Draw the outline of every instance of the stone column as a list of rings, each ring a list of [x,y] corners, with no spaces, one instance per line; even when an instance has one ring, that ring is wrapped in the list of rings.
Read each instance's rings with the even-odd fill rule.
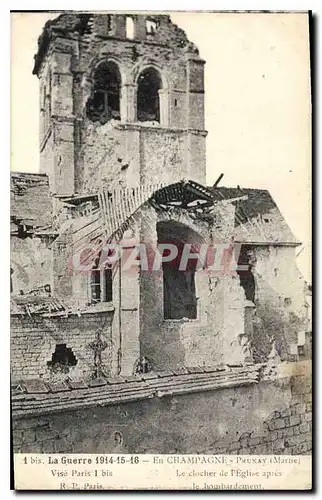
[[[132,84],[126,84],[122,86],[121,93],[121,101],[120,106],[121,122],[132,122],[136,121],[136,107],[137,109],[136,100],[136,86]]]
[[[245,338],[245,325],[244,321],[245,305],[244,291],[240,285],[238,275],[231,274],[233,275],[226,275],[220,278],[221,294],[221,299],[223,302],[223,326],[222,330],[223,362],[229,364],[242,364],[250,360],[247,351],[246,353],[245,345],[247,341]]]
[[[169,93],[167,89],[160,89],[159,91],[159,95],[160,115],[160,124],[163,126],[168,127],[170,126],[169,121]]]
[[[121,305],[120,309],[121,329],[121,375],[128,376],[132,375],[136,363],[140,356],[139,332],[140,322],[139,324],[140,284],[140,269],[138,265],[136,268],[132,268],[128,271],[122,273],[121,280]]]
[[[167,346],[163,338],[161,328],[164,322],[163,311],[163,273],[161,267],[160,271],[150,271],[141,272],[140,287],[140,294],[141,298],[140,305],[140,344],[141,356],[145,356],[151,363],[154,370],[163,370],[167,356],[166,352]],[[157,221],[157,215],[153,208],[146,205],[141,208],[141,221],[140,242],[147,245],[148,256],[153,259],[157,252],[157,231],[156,227]]]
[[[114,273],[113,284],[113,304],[115,311],[112,327],[112,337],[116,356],[113,363],[113,373],[129,376],[133,374],[134,366],[140,355],[139,332],[140,279],[140,270],[139,266],[133,265],[128,269],[126,269],[126,262],[133,250],[137,241],[134,235],[131,239],[126,233],[123,240],[119,243],[124,247],[122,254],[122,259],[117,264],[117,268]]]
[[[74,123],[75,119],[74,112],[73,77],[71,70],[72,52],[61,52],[57,50],[52,54],[51,103],[51,118],[53,125],[54,131],[53,135],[52,148],[54,183],[53,183],[55,194],[64,195],[73,195],[75,190],[74,179]],[[65,47],[59,47],[60,51]],[[43,159],[46,160],[46,155]]]

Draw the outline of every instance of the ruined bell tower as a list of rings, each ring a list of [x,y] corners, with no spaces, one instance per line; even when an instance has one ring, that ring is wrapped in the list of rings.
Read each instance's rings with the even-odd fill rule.
[[[170,15],[110,14],[89,14],[67,13],[46,24],[39,39],[33,72],[38,76],[40,84],[40,156],[41,172],[49,174],[51,191],[61,197],[96,192],[100,187],[109,188],[176,181],[185,177],[203,184],[206,180],[206,164],[205,143],[207,134],[204,128],[204,62],[200,57],[197,49],[187,38],[185,33],[171,22]]]

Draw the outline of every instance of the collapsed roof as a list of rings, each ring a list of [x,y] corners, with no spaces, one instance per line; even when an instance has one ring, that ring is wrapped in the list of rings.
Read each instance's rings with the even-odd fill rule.
[[[206,187],[189,180],[184,180],[169,186],[159,187],[154,196],[154,202],[176,205],[176,197],[186,203],[179,203],[182,208],[195,199],[204,198],[205,206],[214,205],[219,202],[227,202],[235,205],[235,228],[234,237],[236,241],[263,244],[270,244],[300,245],[299,241],[295,238],[269,192],[263,189],[218,187]],[[52,207],[52,202],[47,175],[30,173],[11,173],[11,220],[14,225],[23,225],[31,227],[37,232],[51,231],[53,214]],[[118,202],[114,210],[118,210],[123,203],[119,203],[122,191],[118,195]],[[130,194],[131,188],[124,189],[124,194]],[[114,194],[112,192],[107,194],[111,200]],[[108,208],[113,209],[113,203]]]

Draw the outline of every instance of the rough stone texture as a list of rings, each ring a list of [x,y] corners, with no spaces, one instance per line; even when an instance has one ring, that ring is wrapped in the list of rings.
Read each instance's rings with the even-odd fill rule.
[[[12,172],[11,177],[11,205],[10,209],[11,223],[11,272],[12,294],[28,293],[32,289],[48,284],[52,286],[52,254],[51,247],[54,236],[52,225],[52,201],[50,196],[48,176],[40,174],[18,173]]]
[[[244,317],[245,297],[237,275],[217,273],[204,269],[197,271],[195,276],[197,301],[198,305],[197,320],[165,320],[163,316],[163,275],[162,269],[158,272],[141,273],[140,290],[140,344],[141,354],[147,357],[151,362],[154,369],[169,368],[176,368],[182,366],[200,366],[225,362],[239,363],[245,360],[246,354],[240,338],[245,334],[244,325]],[[194,221],[182,211],[176,209],[162,213],[157,213],[151,208],[145,207],[141,214],[142,220],[141,241],[147,242],[150,248],[157,252],[156,247],[158,236],[156,230],[157,222],[168,221],[176,224],[176,235],[179,236],[180,227],[185,228],[185,242],[192,244],[210,242],[206,225]]]
[[[22,224],[34,230],[50,227],[52,220],[52,202],[50,194],[48,176],[44,174],[33,174],[25,172],[11,172],[10,179],[10,210],[11,220],[13,224],[12,231],[17,231],[18,226]]]
[[[29,237],[22,239],[15,237],[11,238],[11,259],[10,266],[13,272],[11,276],[12,284],[12,292],[18,295],[22,289],[23,293],[27,293],[31,290],[48,284],[52,286],[52,258],[51,243],[48,238],[33,238]]]
[[[11,322],[11,374],[13,383],[21,380],[36,379],[53,380],[65,378],[67,374],[53,373],[46,363],[51,360],[57,344],[64,344],[72,350],[77,360],[76,366],[71,367],[68,374],[73,377],[91,377],[94,372],[94,353],[89,344],[96,340],[98,331],[108,344],[107,348],[102,353],[102,367],[108,376],[111,372],[112,345],[111,332],[112,313],[88,314],[78,316],[74,313],[68,317],[61,316],[55,317],[46,317],[35,315],[31,316],[13,316]]]
[[[71,260],[70,258],[72,246],[72,236],[70,231],[63,232],[55,241],[52,246],[53,264],[53,295],[60,297],[73,297],[73,282],[77,279],[77,275],[74,276],[73,269],[71,266]],[[75,294],[75,298],[77,298],[77,294]],[[88,301],[87,293],[86,295],[87,301]]]
[[[60,195],[95,192],[99,189],[159,182],[171,183],[185,177],[205,183],[204,79],[204,62],[199,56],[198,51],[182,31],[172,24],[169,16],[155,16],[158,27],[154,36],[146,33],[146,15],[134,15],[134,39],[127,37],[125,15],[83,15],[75,13],[62,15],[46,25],[40,38],[34,71],[40,79],[41,139],[41,169],[50,175],[52,191]],[[145,355],[153,361],[155,367],[203,364],[231,361],[237,363],[252,359],[251,347],[256,361],[266,361],[274,340],[281,358],[287,360],[296,347],[298,330],[302,328],[299,276],[294,263],[291,267],[292,279],[282,282],[282,276],[288,276],[292,248],[271,246],[275,241],[295,245],[296,241],[267,191],[250,189],[213,188],[214,198],[220,201],[247,195],[248,199],[234,204],[217,203],[212,227],[178,213],[173,213],[171,218],[184,224],[202,240],[208,243],[234,238],[238,241],[271,245],[267,247],[255,246],[256,308],[251,310],[245,304],[245,297],[237,276],[216,276],[204,271],[196,274],[198,315],[196,320],[163,321],[163,275],[142,273],[129,281],[118,273],[113,277],[113,300],[116,309],[113,324],[113,369],[129,375],[139,355]],[[112,61],[118,66],[121,79],[120,120],[113,119],[104,124],[91,122],[86,115],[86,104],[92,94],[95,69],[103,61]],[[68,259],[71,246],[71,234],[60,226],[60,235],[53,245],[53,294],[62,297],[71,297],[84,305],[88,302],[88,276],[75,275]],[[143,70],[152,66],[159,72],[162,82],[160,94],[160,122],[138,122],[136,118],[138,77]],[[155,224],[160,220],[142,211],[140,241],[149,241],[155,246],[157,241]],[[128,286],[136,299],[129,299]],[[121,351],[126,344],[130,345],[126,354]]]
[[[265,244],[291,245],[295,246],[300,244],[291,231],[268,190],[248,188],[233,188],[220,186],[215,188],[209,187],[213,192],[214,198],[219,201],[233,199],[237,200],[232,203],[235,207],[235,228],[233,232],[234,240],[241,243],[253,242],[260,245]]]
[[[111,15],[111,31],[107,32],[107,15],[92,15],[85,21],[79,21],[79,15],[74,13],[74,20],[60,16],[44,29],[44,33],[39,40],[39,49],[36,59],[35,71],[40,79],[41,171],[49,173],[52,191],[61,195],[66,195],[101,188],[101,181],[106,184],[124,182],[131,184],[154,181],[156,176],[166,176],[167,181],[187,177],[205,183],[204,80],[204,66],[196,48],[187,38],[184,32],[171,23],[169,16],[157,16],[158,28],[154,36],[145,35],[145,15],[138,15],[133,18],[136,28],[134,40],[125,37],[124,16]],[[121,77],[120,122],[114,120],[107,125],[95,125],[86,118],[86,103],[91,94],[93,83],[93,72],[100,62],[110,60],[118,65]],[[160,124],[148,122],[141,123],[136,120],[137,95],[137,82],[140,74],[146,67],[153,67],[159,72],[162,82],[160,93]],[[134,128],[129,125],[122,129],[121,124],[135,124]],[[85,28],[73,30],[84,22]]]
[[[139,308],[140,301],[139,288],[139,268],[128,273],[122,273],[121,278],[118,267],[114,275],[113,288],[113,304],[115,308],[115,312],[112,327],[112,337],[114,349],[113,364],[113,373],[119,373],[123,375],[132,375],[136,364],[140,357],[140,343],[139,339],[140,333]]]
[[[14,452],[51,453],[173,453],[236,454],[302,454],[311,453],[311,422],[312,418],[311,403],[306,402],[311,391],[310,379],[301,376],[290,378],[277,380],[265,381],[256,384],[176,396],[169,396],[131,403],[59,413],[37,418],[25,418],[13,422]],[[121,434],[121,441],[114,438],[116,432]]]
[[[184,177],[205,184],[204,67],[197,50],[167,16],[153,16],[160,25],[154,37],[145,33],[145,15],[132,15],[135,25],[134,40],[126,38],[125,15],[108,16],[72,13],[62,15],[46,25],[39,44],[34,70],[40,81],[41,170],[50,177],[27,175],[15,179],[13,191],[13,245],[14,277],[19,278],[13,288],[30,290],[36,285],[52,284],[53,297],[49,299],[74,300],[74,306],[59,314],[13,314],[11,334],[12,382],[28,381],[57,383],[67,398],[64,383],[67,376],[72,376],[75,385],[90,380],[100,398],[100,380],[92,378],[95,370],[92,343],[100,337],[108,345],[102,353],[102,369],[105,375],[114,377],[111,387],[131,375],[140,357],[146,355],[154,370],[171,370],[198,373],[207,365],[220,364],[232,365],[267,361],[274,341],[277,354],[284,360],[297,358],[298,334],[311,328],[305,323],[303,281],[295,265],[294,248],[297,242],[267,191],[249,189],[213,188],[214,204],[203,219],[181,208],[155,209],[148,204],[142,205],[131,222],[133,238],[155,250],[158,240],[157,224],[174,222],[182,243],[208,243],[237,241],[251,245],[256,290],[254,304],[246,300],[238,275],[196,271],[197,319],[163,320],[163,273],[144,272],[138,267],[128,273],[115,269],[113,281],[113,305],[101,310],[88,307],[88,274],[76,275],[69,259],[76,247],[75,234],[84,242],[92,215],[79,215],[77,207],[63,207],[66,195],[95,193],[98,189],[176,181]],[[127,453],[309,453],[311,449],[311,398],[310,375],[293,372],[283,378],[274,377],[274,366],[265,367],[257,364],[254,369],[264,373],[260,378],[236,387],[200,388],[199,379],[193,389],[183,381],[187,394],[174,395],[171,384],[166,396],[156,389],[136,400],[128,386],[121,389],[132,402],[107,404],[90,402],[78,409],[59,412],[56,405],[42,418],[27,418],[20,407],[20,417],[14,420],[14,450],[20,452]],[[92,95],[94,70],[101,61],[113,61],[118,65],[121,76],[120,120],[112,120],[104,125],[90,122],[86,115],[86,104]],[[159,72],[162,80],[160,95],[160,122],[136,122],[137,84],[140,72],[151,65]],[[54,372],[49,365],[57,344],[64,344],[72,350],[77,362],[67,373]],[[100,216],[96,212],[91,242],[103,231]],[[47,224],[60,233],[38,236],[35,229]],[[30,227],[33,238],[19,235],[22,225]],[[62,407],[66,402],[60,392],[50,391]],[[245,195],[249,199],[230,203],[225,201]],[[74,217],[72,223],[66,216],[69,209]],[[44,404],[37,393],[37,404]]]
[[[254,324],[254,330],[253,345],[255,360],[262,361],[266,359],[271,349],[272,339],[276,340],[276,347],[282,359],[287,359],[290,354],[296,352],[299,331],[308,331],[307,316],[305,305],[304,280],[297,267],[293,247],[273,246],[253,246],[254,260],[255,296],[256,310]]]

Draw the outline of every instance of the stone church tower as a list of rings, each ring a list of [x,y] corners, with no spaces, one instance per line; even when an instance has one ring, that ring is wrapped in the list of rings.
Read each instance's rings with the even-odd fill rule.
[[[53,195],[52,240],[48,249],[52,274],[44,284],[50,283],[53,297],[63,299],[67,309],[80,311],[96,325],[103,314],[108,320],[104,328],[96,327],[106,342],[111,342],[110,360],[105,360],[104,373],[131,375],[141,357],[147,358],[154,370],[211,365],[230,362],[237,364],[252,361],[252,339],[266,336],[265,357],[271,350],[271,339],[275,338],[283,347],[282,357],[288,355],[283,329],[285,310],[276,304],[294,304],[294,311],[302,310],[301,284],[293,256],[285,257],[298,245],[269,194],[261,190],[206,187],[206,132],[204,128],[204,63],[194,45],[167,15],[101,14],[64,13],[46,24],[40,38],[34,68],[40,83],[40,140],[41,172],[49,176],[49,192]],[[196,254],[206,247],[214,260],[213,248],[222,242],[231,249],[235,243],[243,246],[241,255],[248,274],[239,276],[236,270],[213,269],[211,259],[198,267],[195,254],[180,268],[184,248]],[[171,243],[177,250],[176,258],[157,269],[151,264],[159,254],[159,247]],[[106,258],[106,247],[114,240],[122,247],[122,257],[113,266]],[[128,265],[139,243],[146,249],[148,265]],[[285,262],[294,262],[293,278],[286,283],[282,279]],[[279,308],[282,319],[279,324],[270,322]],[[272,276],[264,281],[268,267],[273,271]],[[273,312],[267,317],[269,300]],[[295,337],[288,333],[288,337],[295,346]]]
[[[40,138],[41,172],[49,174],[51,191],[58,196],[68,197],[78,194],[92,193],[103,187],[131,186],[161,182],[174,182],[183,178],[188,178],[204,184],[206,179],[205,139],[207,134],[204,128],[204,62],[200,57],[197,49],[187,38],[184,32],[171,22],[169,15],[104,14],[73,14],[61,14],[54,20],[47,23],[40,39],[33,72],[38,76],[40,85]]]
[[[306,327],[308,315],[303,290],[303,280],[296,266],[295,249],[299,245],[267,190],[205,185],[206,167],[204,117],[204,63],[195,47],[167,15],[89,14],[65,13],[44,25],[33,70],[40,82],[40,141],[41,173],[12,173],[11,182],[11,362],[13,445],[15,453],[105,453],[222,454],[303,454],[311,449],[311,405],[309,359],[311,351],[311,334]],[[115,261],[111,262],[110,244],[116,242]],[[303,366],[293,363],[303,358]]]

